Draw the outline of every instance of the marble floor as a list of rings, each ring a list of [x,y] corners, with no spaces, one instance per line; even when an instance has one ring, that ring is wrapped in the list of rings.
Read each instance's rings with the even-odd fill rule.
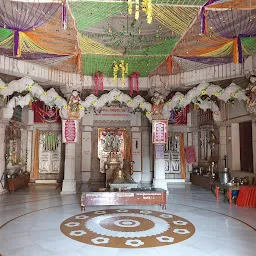
[[[168,203],[165,211],[158,206],[96,207],[87,208],[85,214],[80,211],[79,195],[61,195],[54,185],[30,185],[29,188],[0,196],[0,256],[55,256],[59,255],[72,256],[92,255],[96,256],[104,254],[104,256],[140,256],[144,255],[151,256],[177,256],[182,255],[205,256],[220,256],[224,255],[237,256],[254,256],[256,252],[256,209],[231,206],[221,200],[217,201],[211,192],[191,185],[169,185]]]

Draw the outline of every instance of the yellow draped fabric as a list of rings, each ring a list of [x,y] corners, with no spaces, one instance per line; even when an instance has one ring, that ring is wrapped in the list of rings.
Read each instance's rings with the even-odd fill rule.
[[[202,54],[199,56],[210,57],[221,57],[229,55],[231,55],[233,51],[233,39],[231,39],[231,41],[218,49],[211,51],[213,52],[204,53],[206,54]]]
[[[229,38],[225,38],[216,33],[209,27],[209,34],[201,34],[201,21],[199,16],[193,26],[189,28],[185,34],[176,45],[172,51],[172,55],[176,56],[185,57],[190,57],[207,56],[207,54],[210,54],[215,51],[216,54],[221,55],[220,49],[228,51],[230,46],[229,43],[233,43],[233,40]]]
[[[31,52],[50,53],[54,54],[54,52],[51,52],[40,46],[34,43],[25,33],[21,32],[19,32],[20,48],[22,53],[23,52]]]
[[[103,45],[87,37],[83,36],[79,33],[78,35],[80,48],[82,54],[95,54],[112,55],[121,55],[121,53]]]
[[[6,48],[8,49],[12,49],[13,47],[13,40],[14,36],[12,34],[11,36],[2,41],[0,41],[0,47]]]
[[[154,19],[155,19],[165,26],[173,31],[178,34],[183,34],[197,14],[199,10],[197,7],[185,7],[169,6],[153,5],[152,8],[152,15]]]

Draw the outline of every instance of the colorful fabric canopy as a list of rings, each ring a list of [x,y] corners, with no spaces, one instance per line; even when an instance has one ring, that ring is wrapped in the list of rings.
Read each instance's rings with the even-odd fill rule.
[[[0,2],[0,53],[10,57],[19,58],[60,70],[71,72],[82,72],[87,75],[92,75],[98,70],[108,76],[113,76],[113,63],[123,60],[130,67],[127,75],[137,72],[142,76],[157,74],[163,75],[206,67],[219,63],[242,62],[244,57],[256,53],[256,0],[243,1],[239,0],[151,0],[152,12],[145,7],[142,0],[139,1],[139,17],[135,17],[135,1],[132,1],[132,13],[128,15],[128,2],[124,0],[109,1],[85,0],[53,1],[4,0]],[[152,23],[148,22],[152,15]]]

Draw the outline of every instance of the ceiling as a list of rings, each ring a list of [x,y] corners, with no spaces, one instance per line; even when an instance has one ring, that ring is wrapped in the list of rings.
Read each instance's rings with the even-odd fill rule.
[[[113,64],[123,61],[128,68],[126,77],[137,71],[141,78],[157,74],[166,75],[207,67],[215,64],[232,62],[237,63],[242,62],[245,57],[256,53],[256,0],[243,1],[239,0],[143,0],[103,0],[99,1],[89,0],[0,0],[0,54],[13,58],[22,59],[58,70],[69,72],[82,73],[89,76],[98,71],[109,77],[113,76]],[[122,75],[120,66],[118,76]],[[136,8],[140,9],[137,13]]]

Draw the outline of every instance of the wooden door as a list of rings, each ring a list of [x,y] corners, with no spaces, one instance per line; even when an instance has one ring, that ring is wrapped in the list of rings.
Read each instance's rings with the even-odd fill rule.
[[[253,158],[252,139],[252,122],[250,121],[248,122],[244,122],[239,124],[240,144],[240,154],[241,170],[244,171],[249,172],[253,172]]]

